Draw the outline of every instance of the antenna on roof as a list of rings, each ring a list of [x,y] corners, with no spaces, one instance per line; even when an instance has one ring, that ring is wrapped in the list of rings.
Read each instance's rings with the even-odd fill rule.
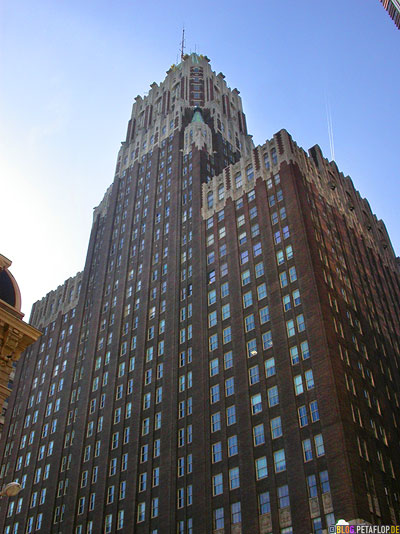
[[[180,49],[181,55],[181,59],[182,61],[184,56],[185,42],[185,30],[183,25],[182,36],[181,47]]]
[[[326,102],[326,112],[327,118],[328,132],[330,148],[331,156],[331,160],[334,161],[335,159],[334,141],[333,132],[332,115],[328,95],[326,92],[325,96]]]

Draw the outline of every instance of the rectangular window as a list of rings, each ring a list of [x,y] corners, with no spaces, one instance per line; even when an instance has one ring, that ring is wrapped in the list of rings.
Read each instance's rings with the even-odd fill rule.
[[[260,424],[253,427],[253,440],[254,446],[263,445],[265,442],[264,424]]]
[[[262,411],[262,405],[261,394],[259,393],[251,397],[251,410],[253,415],[254,415]]]
[[[316,452],[316,456],[319,457],[325,455],[325,451],[324,447],[323,438],[321,434],[314,436],[314,440]]]
[[[220,412],[217,412],[211,415],[211,432],[215,432],[220,430],[221,428],[221,417]]]
[[[259,480],[268,476],[267,460],[265,456],[255,460],[256,477],[258,481]]]
[[[245,318],[245,331],[248,332],[254,329],[255,327],[254,314],[251,314],[246,317]]]
[[[298,395],[302,394],[304,390],[303,384],[302,377],[301,375],[298,375],[294,377],[294,384],[295,394]]]
[[[308,419],[306,406],[303,405],[298,408],[299,426],[302,427],[307,426],[308,424]]]
[[[286,469],[286,464],[285,453],[284,449],[280,449],[282,450],[276,451],[274,453],[274,461],[275,471],[276,473],[287,470]]]
[[[277,386],[273,386],[267,390],[268,400],[269,407],[272,407],[279,404],[279,399],[278,388]]]
[[[211,404],[218,402],[220,400],[219,385],[217,384],[210,388],[210,400]]]
[[[228,456],[230,457],[235,455],[238,454],[238,447],[237,436],[235,435],[228,438]]]
[[[267,378],[268,378],[275,375],[276,371],[275,366],[275,361],[274,357],[272,357],[265,361],[265,373]]]
[[[228,426],[236,423],[236,412],[235,405],[232,405],[226,409],[227,424]]]
[[[259,382],[259,369],[258,365],[255,366],[250,368],[249,371],[249,381],[250,385],[253,385]]]
[[[238,467],[234,467],[229,470],[229,484],[230,490],[236,489],[236,488],[240,487],[240,482],[239,469]]]
[[[286,322],[287,336],[290,337],[294,336],[295,334],[295,329],[294,322],[293,320],[289,320],[287,321]]]
[[[311,421],[314,422],[318,421],[319,419],[319,414],[317,400],[310,402],[310,407]]]
[[[291,361],[292,365],[299,363],[299,358],[298,347],[296,346],[294,346],[290,348]]]
[[[262,335],[263,349],[266,350],[272,347],[273,346],[272,335],[271,331],[268,331],[263,334]]]
[[[241,523],[241,504],[240,502],[236,502],[236,503],[231,504],[231,523],[234,524]]]
[[[231,395],[234,394],[234,378],[232,377],[230,378],[225,380],[225,395],[226,397]]]
[[[267,296],[267,288],[265,283],[261,283],[257,288],[258,301],[259,300],[261,300]]]
[[[212,486],[213,496],[219,495],[223,493],[223,477],[222,472],[218,474],[213,476],[212,479]]]
[[[311,441],[310,439],[306,439],[302,441],[303,455],[304,462],[308,462],[308,461],[312,460],[313,455],[312,454],[312,450]]]
[[[282,428],[281,417],[279,416],[274,418],[270,420],[272,440],[278,438],[282,436]]]
[[[260,322],[261,325],[264,324],[270,320],[269,308],[267,305],[259,310]]]
[[[271,512],[270,501],[270,496],[269,492],[265,492],[258,495],[258,499],[259,513],[261,515],[266,514]]]
[[[221,442],[217,442],[212,445],[212,462],[215,463],[216,463],[222,460],[222,449]]]
[[[289,496],[288,485],[283,485],[285,486],[278,487],[278,504],[280,509],[286,508],[290,505]]]

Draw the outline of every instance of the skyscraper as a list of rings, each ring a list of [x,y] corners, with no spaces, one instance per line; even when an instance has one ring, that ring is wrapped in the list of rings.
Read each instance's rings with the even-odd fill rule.
[[[399,522],[399,295],[399,266],[383,224],[336,166],[325,159],[317,145],[306,154],[283,129],[263,145],[253,148],[238,91],[229,89],[222,74],[214,74],[206,57],[192,54],[170,69],[161,85],[153,84],[146,98],[136,97],[125,139],[119,151],[114,181],[95,210],[85,269],[33,306],[31,322],[45,333],[26,353],[18,371],[4,432],[0,475],[3,482],[18,479],[25,489],[2,510],[1,527],[6,534],[38,532],[87,534],[127,532],[159,534],[320,533],[339,519],[389,524]]]
[[[387,11],[397,27],[398,28],[400,29],[400,4],[399,0],[380,0],[384,7]]]

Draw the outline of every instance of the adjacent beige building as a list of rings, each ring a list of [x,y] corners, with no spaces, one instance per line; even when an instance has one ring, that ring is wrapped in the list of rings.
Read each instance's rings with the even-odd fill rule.
[[[37,340],[41,333],[40,331],[34,328],[22,320],[24,315],[21,311],[21,298],[19,288],[14,278],[8,269],[12,263],[4,256],[0,254],[0,414],[0,434],[3,426],[5,409],[7,404],[7,399],[11,392],[10,387],[14,374],[14,364],[19,358],[23,350],[32,343]]]

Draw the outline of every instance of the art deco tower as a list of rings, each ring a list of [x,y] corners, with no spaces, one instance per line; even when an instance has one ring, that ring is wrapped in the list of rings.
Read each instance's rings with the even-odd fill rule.
[[[4,430],[0,476],[3,482],[18,479],[25,489],[2,509],[0,524],[6,534],[41,532],[48,533],[223,534],[320,533],[339,518],[388,523],[399,521],[399,301],[399,268],[383,223],[379,222],[348,179],[314,147],[307,156],[283,129],[264,145],[254,148],[247,130],[238,90],[228,88],[223,75],[212,72],[208,58],[192,54],[170,69],[161,85],[153,83],[147,97],[137,97],[119,155],[113,184],[95,210],[85,270],[34,305],[30,321],[45,333],[25,354],[17,370],[16,384]]]

